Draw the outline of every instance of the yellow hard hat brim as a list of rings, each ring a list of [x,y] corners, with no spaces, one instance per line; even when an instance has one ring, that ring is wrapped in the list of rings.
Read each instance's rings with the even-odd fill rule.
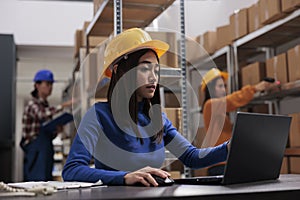
[[[151,49],[155,51],[158,57],[159,58],[168,51],[169,47],[170,46],[166,43],[162,41],[158,40],[151,40],[138,45],[131,47],[133,48],[126,49],[126,51],[121,52],[116,56],[117,58],[111,63],[107,66],[104,66],[105,72],[105,74],[111,74],[112,66],[115,63],[125,55],[142,49]]]
[[[208,83],[212,81],[213,80],[218,77],[222,77],[223,78],[225,82],[227,82],[229,74],[227,72],[223,72],[221,71],[219,76],[214,77],[214,78],[207,82],[203,81],[202,80],[201,89],[203,91],[205,91],[205,89]]]

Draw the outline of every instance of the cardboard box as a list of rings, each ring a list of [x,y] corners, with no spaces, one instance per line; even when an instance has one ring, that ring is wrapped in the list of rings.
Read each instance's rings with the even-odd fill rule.
[[[172,32],[154,32],[148,31],[152,39],[156,39],[161,40],[169,44],[170,48],[169,49],[160,59],[160,64],[164,67],[178,67],[178,59],[177,42],[176,33]]]
[[[181,113],[182,115],[181,110],[183,109],[179,108],[165,108],[164,107],[163,112],[165,112],[168,118],[172,123],[175,128],[180,132],[181,128]]]
[[[285,15],[281,10],[281,0],[260,0],[259,2],[260,16],[261,24],[268,24],[277,20],[285,16]]]
[[[165,103],[165,107],[172,108],[177,108],[181,107],[181,94],[176,93],[176,95],[172,92],[166,92],[164,93]]]
[[[85,90],[89,91],[87,92],[92,92],[96,89],[97,85],[98,77],[99,71],[98,73],[97,56],[97,52],[90,52],[87,56],[83,63],[82,67],[84,67],[81,69],[83,72]]]
[[[89,36],[88,39],[89,43],[89,47],[95,47],[99,45],[103,42],[108,39],[108,37],[100,36]],[[81,41],[80,47],[85,47],[87,46],[87,42],[86,31],[90,23],[89,21],[85,21],[83,27],[81,31],[81,37],[80,41]],[[80,34],[79,32],[78,34]]]
[[[79,56],[79,52],[81,46],[82,48],[82,38],[83,40],[82,34],[82,30],[76,30],[74,37],[74,57],[78,57]]]
[[[242,68],[241,70],[242,78],[242,86],[249,85],[253,85],[259,83],[266,75],[266,71],[265,64],[260,62],[256,62]]]
[[[248,16],[247,9],[242,9],[240,10],[236,10],[230,17],[230,25],[232,33],[232,40],[235,40],[240,38],[248,34]]]
[[[284,53],[267,60],[266,61],[266,76],[268,77],[272,77],[279,81],[283,84],[288,82],[287,63],[286,58],[286,54]]]
[[[260,105],[255,105],[252,107],[251,108],[250,112],[258,113],[269,114],[269,109],[268,104],[258,104]]]
[[[90,36],[88,37],[89,41],[89,46],[92,47],[96,47],[100,45],[108,39],[108,37],[98,36]],[[84,46],[86,46],[85,44]]]
[[[288,70],[288,77],[290,82],[297,81],[295,80],[300,80],[300,45],[299,45],[295,47],[289,50],[288,50],[287,54]]]
[[[225,25],[223,26],[217,27],[217,50],[222,48],[223,47],[224,47],[232,43],[232,36],[230,24],[229,25]]]
[[[206,55],[206,53],[203,47],[197,40],[197,38],[193,39],[191,38],[187,38],[186,41],[186,58],[187,62],[192,63],[193,63],[201,58]],[[200,37],[198,37],[198,39],[199,41]]]
[[[215,31],[208,31],[203,34],[203,47],[206,51],[209,54],[213,54],[217,49],[217,32]]]
[[[297,9],[298,6],[299,8],[300,4],[300,0],[281,0],[282,10],[282,12],[289,13]]]
[[[293,157],[289,158],[290,160],[290,165],[291,173],[294,174],[300,174],[300,158],[298,157]]]
[[[260,28],[261,26],[260,22],[259,7],[258,3],[257,3],[255,4],[254,4],[248,8],[247,13],[248,11],[248,29],[249,33],[250,33]]]
[[[282,163],[280,174],[288,174],[288,166],[289,158],[285,157],[284,156]]]
[[[95,15],[103,2],[105,1],[103,0],[93,0],[93,11],[94,17]]]
[[[290,115],[292,118],[292,120],[290,128],[289,139],[289,143],[290,147],[300,147],[300,113],[296,113],[294,114],[290,114]]]

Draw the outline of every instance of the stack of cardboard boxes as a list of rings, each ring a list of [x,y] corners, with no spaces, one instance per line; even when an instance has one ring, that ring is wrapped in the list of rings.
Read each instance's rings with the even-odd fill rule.
[[[194,41],[198,42],[205,49],[204,53],[200,56],[212,55],[216,51],[230,44],[234,41],[262,27],[266,25],[282,18],[293,11],[300,8],[300,0],[260,0],[255,4],[254,4],[248,8],[241,9],[234,12],[229,18],[230,23],[222,26],[217,27],[215,31],[210,30],[201,35],[197,36]],[[187,48],[188,55],[190,51],[191,56],[194,49]],[[188,58],[192,60],[197,58]],[[200,57],[198,54],[196,56]]]

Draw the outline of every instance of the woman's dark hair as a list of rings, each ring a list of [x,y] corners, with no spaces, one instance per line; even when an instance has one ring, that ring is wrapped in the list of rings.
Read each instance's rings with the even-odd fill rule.
[[[222,77],[219,77],[215,78],[208,83],[207,84],[205,88],[204,95],[205,96],[202,104],[201,111],[199,112],[203,113],[204,106],[207,100],[208,101],[210,99],[215,97],[215,94],[214,94],[216,83],[219,78],[220,78]]]
[[[32,97],[36,98],[40,97],[38,95],[38,91],[35,85],[36,84],[41,84],[42,81],[36,81],[34,85],[34,89],[31,93]]]
[[[138,104],[137,99],[136,88],[132,88],[136,91],[130,97],[127,91],[132,91],[129,87],[135,87],[137,83],[136,73],[128,73],[129,78],[125,78],[127,82],[122,83],[118,83],[117,100],[115,101],[120,101],[120,103],[116,103],[117,110],[120,110],[120,113],[124,112],[128,112],[127,109],[129,105],[129,111],[130,115],[132,119],[135,124],[131,124],[131,126],[134,130],[138,139],[140,140],[141,144],[143,144],[143,139],[137,127],[138,119]],[[118,66],[116,69],[116,73],[113,72],[108,90],[107,97],[110,108],[112,105],[112,94],[118,81],[123,81],[121,78],[124,74],[130,70],[135,70],[135,68],[139,63],[139,59],[148,52],[151,51],[155,54],[159,63],[159,59],[155,51],[151,49],[143,49],[129,54],[116,63]],[[151,105],[160,104],[159,85],[157,85],[157,89],[155,90],[154,97],[150,99],[144,99],[143,113],[150,118],[150,113],[149,113]],[[161,142],[163,134],[163,130],[162,129],[152,137],[153,141]],[[128,106],[124,106],[124,99],[130,99]],[[129,121],[131,122],[131,120],[124,119],[124,122]],[[160,122],[162,128],[162,120],[162,118]],[[120,84],[122,88],[118,88]]]

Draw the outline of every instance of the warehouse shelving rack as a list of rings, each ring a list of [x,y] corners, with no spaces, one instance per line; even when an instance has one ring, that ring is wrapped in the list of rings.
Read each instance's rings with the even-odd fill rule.
[[[138,27],[143,28],[147,26],[162,12],[172,4],[176,0],[154,0],[150,1],[144,0],[116,0],[112,1],[104,0],[103,1],[91,22],[87,28],[85,33],[86,43],[86,54],[88,54],[90,49],[89,46],[89,36],[110,36],[114,31],[114,35],[119,34],[123,28],[126,29],[133,27]],[[182,112],[182,134],[186,137],[188,137],[188,132],[187,123],[188,119],[187,110],[187,94],[186,82],[188,78],[186,71],[185,46],[184,40],[185,36],[184,11],[184,0],[180,0],[180,32],[181,36],[180,45],[180,60],[181,68],[161,68],[160,75],[162,83],[167,83],[161,85],[167,85],[168,82],[173,82],[175,81],[180,82],[180,88],[176,90],[181,92]],[[77,119],[81,119],[81,116],[86,112],[88,100],[84,100],[79,107],[74,108],[76,117]],[[84,91],[83,82],[84,82],[82,74],[77,78],[80,85],[80,95],[87,99],[93,98],[93,94]],[[190,176],[190,169],[186,167],[184,171],[186,176]],[[78,66],[76,69],[79,70]]]
[[[300,9],[298,9],[279,20],[265,26],[235,41],[231,44],[217,51],[208,58],[202,59],[198,62],[197,69],[206,70],[213,66],[204,65],[212,60],[222,69],[226,69],[232,74],[229,80],[229,84],[232,88],[228,91],[234,91],[239,89],[239,75],[241,67],[256,61],[263,61],[284,52],[300,43]],[[300,112],[300,107],[295,105],[300,105],[300,80],[283,84],[282,84],[280,89],[275,92],[257,95],[247,106],[251,106],[259,104],[268,104],[268,112],[271,114],[290,114]],[[285,156],[290,157],[300,157],[300,148],[294,147],[286,148]],[[199,112],[201,108],[193,108],[193,112]],[[290,167],[288,164],[288,172],[290,172]],[[189,70],[193,73],[193,68]]]

